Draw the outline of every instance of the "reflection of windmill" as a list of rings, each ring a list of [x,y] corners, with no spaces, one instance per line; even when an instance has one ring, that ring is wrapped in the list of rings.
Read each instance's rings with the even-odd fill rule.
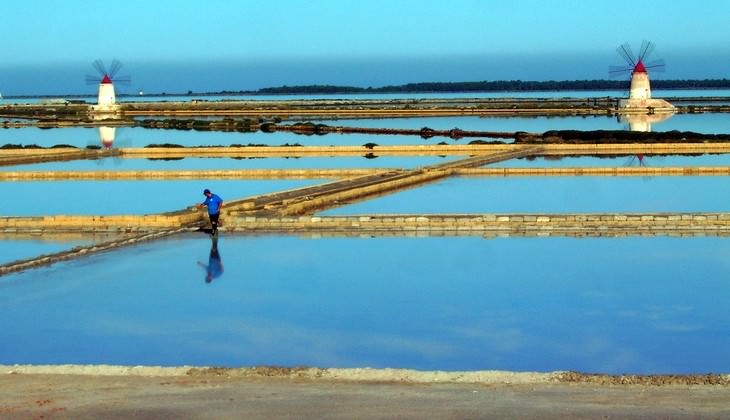
[[[104,149],[108,149],[112,148],[115,139],[116,133],[116,127],[101,126],[98,127],[99,135],[100,140]]]
[[[105,158],[100,159],[97,163],[102,164],[110,158],[112,158],[115,164],[121,163],[118,148],[123,147],[130,147],[131,143],[131,139],[116,140],[116,135],[117,127],[109,126],[98,126],[98,137],[102,147],[105,152],[104,154]],[[89,142],[88,147],[95,148],[99,148],[97,141],[93,143]]]
[[[630,131],[645,132],[652,132],[652,125],[660,123],[672,117],[673,113],[662,113],[660,114],[622,114],[618,116],[619,122],[627,124]]]
[[[630,45],[626,43],[617,48],[617,52],[625,60],[626,65],[609,67],[609,75],[614,77],[630,73],[631,77],[629,96],[629,100],[622,100],[620,104],[620,109],[640,109],[652,113],[658,111],[671,112],[674,108],[671,104],[664,100],[660,99],[652,99],[648,70],[659,72],[664,71],[665,67],[665,62],[661,59],[652,61],[648,61],[655,47],[654,44],[648,41],[643,41],[639,51],[638,57],[634,55]]]
[[[629,167],[648,167],[655,166],[651,164],[653,163],[655,164],[664,160],[664,157],[660,155],[650,154],[637,154],[628,158],[624,166]],[[662,166],[661,163],[657,166]]]
[[[97,110],[114,110],[116,102],[114,83],[123,84],[128,84],[132,79],[128,76],[123,76],[117,77],[117,73],[121,68],[123,64],[114,58],[108,71],[101,60],[94,61],[93,65],[99,74],[98,76],[90,75],[86,75],[86,82],[90,84],[99,83],[98,95]]]
[[[625,166],[632,167],[644,167],[648,166],[648,165],[645,159],[645,155],[643,154],[636,154],[638,155],[631,156],[628,160]]]

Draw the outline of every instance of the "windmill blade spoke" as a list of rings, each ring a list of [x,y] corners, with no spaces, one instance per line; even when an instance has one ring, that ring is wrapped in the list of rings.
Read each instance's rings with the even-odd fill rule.
[[[627,43],[624,44],[617,48],[617,51],[621,57],[623,57],[626,62],[632,67],[636,64],[635,56],[634,55],[629,44]]]
[[[655,44],[649,41],[644,40],[641,45],[638,57],[634,56],[631,48],[629,44],[625,43],[617,48],[617,51],[622,58],[627,62],[628,66],[609,66],[609,76],[617,76],[626,73],[633,73],[634,71],[643,69],[658,72],[663,72],[665,69],[665,64],[663,59],[658,59],[647,62],[648,57],[651,55],[655,48]],[[639,63],[643,64],[641,68],[638,67]]]
[[[645,64],[645,68],[656,72],[661,72],[665,71],[665,63],[663,59],[659,59],[652,61],[649,63]]]
[[[117,72],[121,69],[122,65],[122,63],[116,59],[113,59],[109,71],[108,75],[113,79]]]
[[[97,76],[91,75],[86,75],[85,79],[86,83],[91,84],[97,84],[101,82],[101,78]]]
[[[102,77],[107,73],[106,69],[101,59],[98,59],[93,62],[93,66]]]
[[[628,66],[609,66],[609,76],[614,77],[625,75],[631,72],[633,68],[634,67]]]
[[[113,82],[117,84],[127,85],[131,83],[131,77],[128,75],[124,76],[121,76],[113,79]]]
[[[653,43],[649,41],[644,40],[642,43],[640,52],[639,56],[639,60],[643,61],[647,60],[653,51],[655,47]]]

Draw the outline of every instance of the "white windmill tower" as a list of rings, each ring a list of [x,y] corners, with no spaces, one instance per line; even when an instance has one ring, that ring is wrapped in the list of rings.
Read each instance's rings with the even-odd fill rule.
[[[619,112],[645,112],[649,113],[662,112],[674,112],[674,106],[662,99],[652,99],[649,75],[648,70],[660,72],[665,70],[665,65],[664,60],[660,59],[649,62],[647,61],[655,48],[654,44],[648,41],[643,41],[638,56],[634,56],[629,44],[627,42],[616,49],[619,54],[628,64],[621,66],[609,66],[609,74],[612,76],[622,75],[630,72],[631,77],[629,95],[628,100],[621,100],[619,104]]]
[[[117,77],[117,73],[121,68],[123,64],[114,58],[108,71],[101,60],[97,60],[92,64],[99,74],[98,76],[88,75],[86,77],[87,83],[92,84],[98,83],[98,92],[97,105],[92,107],[92,111],[98,113],[115,113],[119,111],[119,107],[116,101],[116,95],[114,85],[115,82],[121,84],[127,84],[131,81],[129,76]]]

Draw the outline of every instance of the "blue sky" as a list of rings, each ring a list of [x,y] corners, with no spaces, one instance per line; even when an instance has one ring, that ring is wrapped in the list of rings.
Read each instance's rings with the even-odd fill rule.
[[[528,80],[566,80],[607,78],[608,65],[623,64],[614,49],[626,41],[637,49],[644,38],[656,44],[655,56],[666,60],[666,72],[652,78],[670,79],[730,77],[730,25],[726,25],[730,3],[724,0],[623,0],[601,1],[571,0],[536,1],[314,0],[226,0],[188,1],[3,0],[2,45],[0,49],[0,93],[14,94],[94,92],[84,81],[85,74],[93,74],[92,62],[98,57],[108,63],[115,57],[125,64],[120,74],[133,78],[129,89],[168,93],[207,90],[243,90],[288,84],[332,84],[368,87],[411,82],[523,79]]]

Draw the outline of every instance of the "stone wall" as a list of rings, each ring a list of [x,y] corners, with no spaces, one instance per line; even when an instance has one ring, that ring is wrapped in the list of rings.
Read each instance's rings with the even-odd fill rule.
[[[0,217],[0,233],[28,233],[79,232],[138,232],[155,231],[194,225],[205,221],[204,214],[201,210],[191,208],[191,209],[168,213],[145,215],[108,215],[104,216],[64,215],[17,217],[8,216]]]
[[[514,232],[529,231],[549,233],[553,231],[597,231],[618,229],[639,234],[645,231],[670,231],[674,230],[702,232],[723,231],[730,232],[730,213],[591,213],[587,214],[527,214],[401,215],[381,215],[329,217],[325,216],[275,217],[227,217],[225,226],[228,231],[384,231],[396,232],[419,231],[429,232],[452,231],[493,231]]]
[[[296,216],[270,217],[237,215],[230,211],[221,213],[224,224],[221,230],[227,232],[338,231],[390,231],[394,232],[417,231],[433,232],[448,231],[502,231],[506,232],[537,231],[546,232],[563,230],[594,231],[620,229],[632,232],[677,230],[701,232],[716,231],[730,231],[730,213],[597,213],[575,214],[461,214],[326,216]],[[172,214],[151,215],[87,216],[0,217],[0,233],[48,233],[61,232],[156,231],[204,224],[207,220],[202,211],[193,208]]]

